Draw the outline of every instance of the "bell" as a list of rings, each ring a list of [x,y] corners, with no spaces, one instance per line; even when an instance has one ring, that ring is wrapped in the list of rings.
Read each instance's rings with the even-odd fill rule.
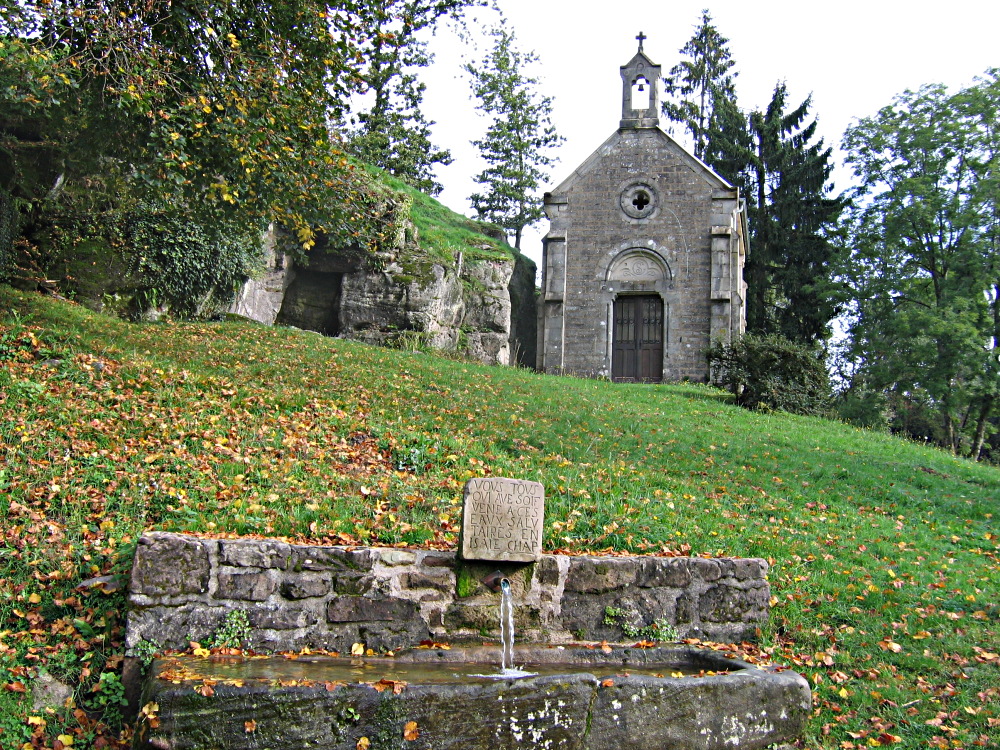
[[[640,92],[644,91],[644,85],[643,83],[639,83],[638,88],[637,90]]]

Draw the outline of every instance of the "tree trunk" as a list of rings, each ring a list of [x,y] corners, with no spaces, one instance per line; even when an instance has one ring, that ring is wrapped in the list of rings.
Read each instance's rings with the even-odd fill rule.
[[[983,402],[978,417],[972,447],[971,456],[974,460],[980,461],[982,449],[985,439],[986,426],[996,400],[996,396],[992,394],[983,398]]]

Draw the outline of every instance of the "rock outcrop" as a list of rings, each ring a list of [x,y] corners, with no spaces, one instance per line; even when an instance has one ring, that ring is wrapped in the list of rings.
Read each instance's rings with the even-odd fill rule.
[[[427,257],[411,242],[378,259],[379,270],[358,254],[316,247],[303,263],[294,263],[279,251],[273,238],[269,238],[266,271],[260,278],[246,282],[230,312],[261,322],[282,324],[365,342],[407,348],[427,347],[464,353],[489,364],[535,364],[535,264],[516,252],[505,258],[471,258],[460,252],[451,263]]]

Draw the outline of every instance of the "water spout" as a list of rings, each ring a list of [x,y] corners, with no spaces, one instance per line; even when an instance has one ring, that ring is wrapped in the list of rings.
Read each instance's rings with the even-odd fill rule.
[[[482,582],[486,587],[495,592],[500,592],[503,583],[506,582],[509,586],[509,579],[506,577],[498,570],[488,575]]]

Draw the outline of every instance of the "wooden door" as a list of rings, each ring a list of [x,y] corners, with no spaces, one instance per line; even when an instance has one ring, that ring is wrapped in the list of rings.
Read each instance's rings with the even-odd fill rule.
[[[625,382],[661,382],[663,361],[663,301],[658,295],[621,296],[614,302],[614,328],[612,354],[612,380]]]

